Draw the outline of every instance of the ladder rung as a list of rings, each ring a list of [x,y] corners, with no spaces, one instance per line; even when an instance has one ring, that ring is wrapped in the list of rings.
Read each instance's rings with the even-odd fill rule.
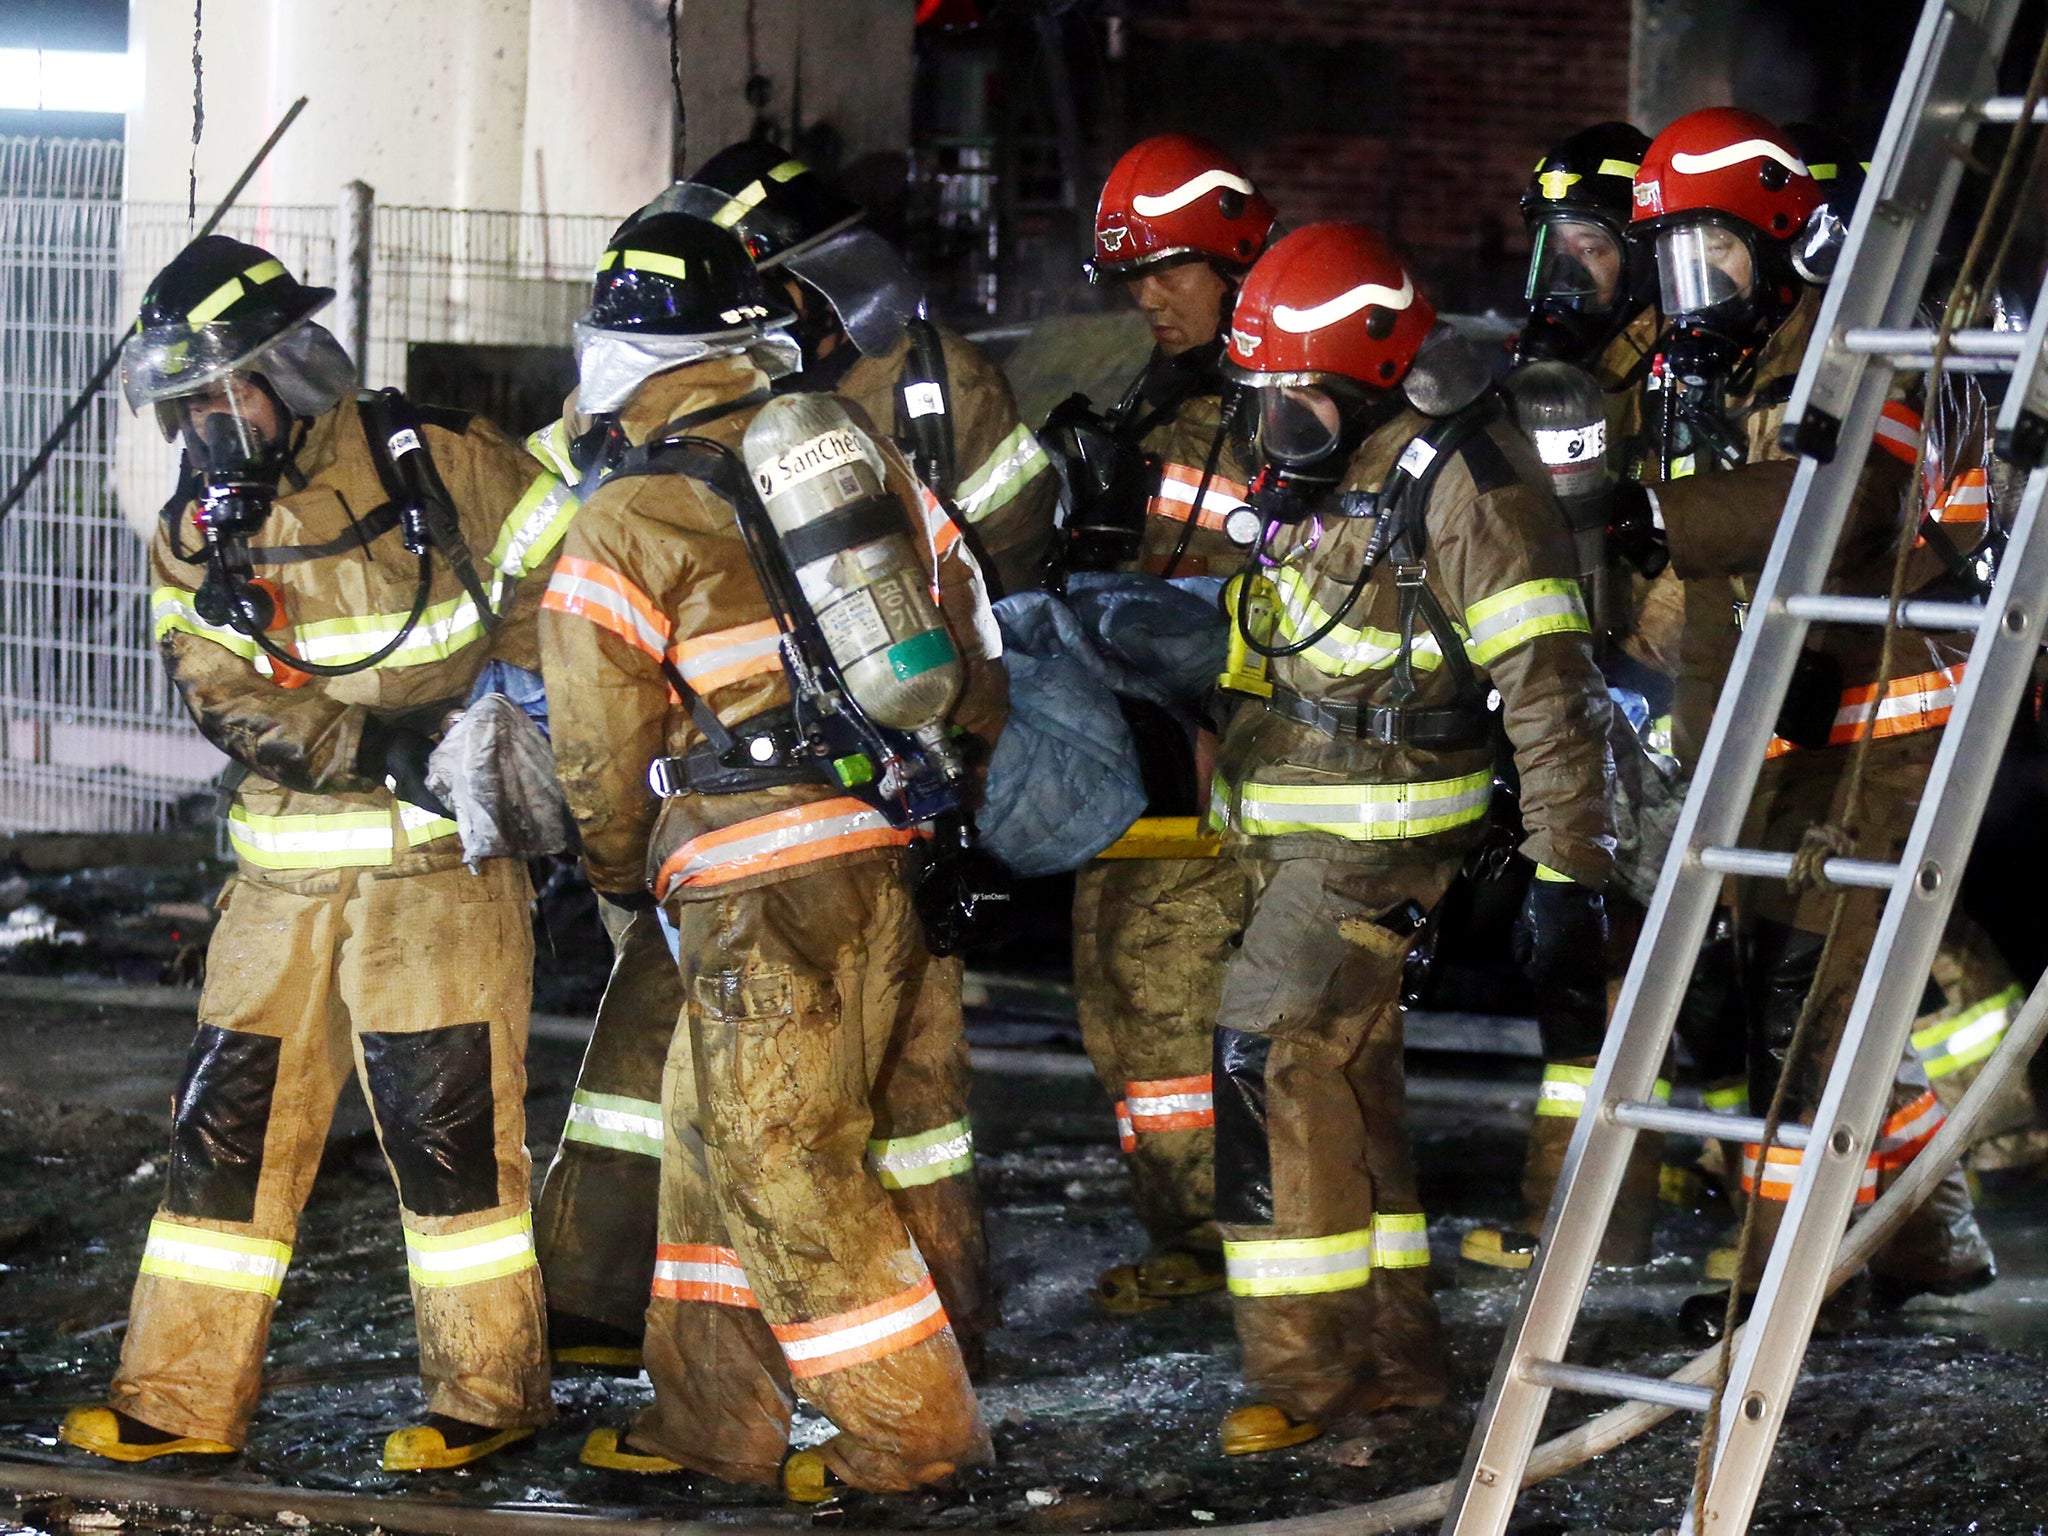
[[[1992,97],[1983,104],[1982,121],[1994,124],[2010,124],[2018,122],[2024,102],[2022,97]],[[2048,100],[2037,102],[2034,114],[2034,122],[2048,122]]]
[[[1888,622],[1891,606],[1886,598],[1801,594],[1786,598],[1784,608],[1791,617],[1817,621],[1882,626]],[[1925,630],[1977,630],[1981,625],[1987,610],[1982,604],[1917,600],[1900,605],[1900,622],[1907,627]]]
[[[1700,850],[1698,857],[1702,867],[1714,873],[1751,877],[1784,879],[1791,874],[1795,855],[1761,850],[1709,846]],[[1831,883],[1838,885],[1888,890],[1903,876],[1899,865],[1846,858],[1829,858],[1823,866],[1824,877]]]
[[[1676,1107],[1652,1101],[1621,1101],[1612,1108],[1611,1117],[1617,1123],[1639,1129],[1761,1144],[1766,1126],[1764,1118],[1729,1114],[1703,1109]],[[1796,1123],[1780,1124],[1775,1144],[1794,1149],[1804,1148],[1811,1141],[1811,1127]]]
[[[1711,1388],[1598,1368],[1572,1365],[1548,1360],[1526,1360],[1521,1367],[1522,1378],[1534,1385],[1629,1401],[1640,1401],[1703,1413],[1711,1406],[1714,1394]]]
[[[1853,354],[1880,356],[1900,361],[1925,359],[1930,362],[1937,335],[1932,329],[1850,328],[1842,334],[1843,349]],[[1956,357],[2015,359],[2021,354],[2025,338],[2020,332],[1960,329],[1949,334],[1948,352]]]

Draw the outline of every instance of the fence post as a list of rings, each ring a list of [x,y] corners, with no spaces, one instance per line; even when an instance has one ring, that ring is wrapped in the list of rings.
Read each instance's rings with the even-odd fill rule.
[[[374,190],[362,180],[352,180],[343,187],[340,209],[339,247],[337,264],[340,340],[352,359],[365,386],[369,386],[369,320],[373,234]]]

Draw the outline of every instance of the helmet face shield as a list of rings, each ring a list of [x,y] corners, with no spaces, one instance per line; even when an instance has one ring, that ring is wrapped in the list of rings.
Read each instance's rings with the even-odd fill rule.
[[[816,243],[787,257],[781,270],[809,285],[829,303],[841,327],[862,355],[873,356],[888,352],[897,343],[910,319],[916,315],[920,296],[917,282],[895,250],[872,230],[858,226]]]
[[[1613,231],[1596,221],[1552,216],[1536,223],[1525,299],[1531,307],[1545,304],[1603,313],[1613,310],[1625,295],[1627,262],[1622,243]]]
[[[1674,223],[1657,230],[1656,259],[1663,312],[1672,319],[1735,316],[1747,309],[1755,293],[1757,264],[1749,239],[1738,229],[1717,219],[1708,218]]]
[[[277,335],[275,325],[261,319],[244,322],[215,321],[195,327],[177,321],[141,329],[123,344],[121,367],[123,394],[132,410],[139,412],[144,406],[208,390],[248,362]]]
[[[1298,384],[1261,387],[1256,392],[1257,413],[1253,441],[1254,454],[1261,460],[1293,468],[1313,464],[1327,458],[1338,447],[1343,435],[1343,412],[1335,397],[1319,386]]]

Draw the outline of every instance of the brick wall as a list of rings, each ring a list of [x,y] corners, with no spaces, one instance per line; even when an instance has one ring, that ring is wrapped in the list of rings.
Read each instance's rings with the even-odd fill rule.
[[[1203,133],[1237,151],[1290,225],[1337,217],[1363,220],[1390,234],[1410,256],[1442,306],[1473,307],[1516,298],[1526,247],[1515,203],[1537,158],[1552,142],[1590,123],[1627,114],[1631,28],[1629,0],[1169,0],[1156,2],[1131,22],[1125,57],[1131,136],[1173,128]]]

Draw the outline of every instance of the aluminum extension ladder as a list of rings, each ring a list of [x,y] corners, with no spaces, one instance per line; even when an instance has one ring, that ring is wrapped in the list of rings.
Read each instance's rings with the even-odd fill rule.
[[[1735,846],[1782,700],[1810,623],[1885,625],[1887,599],[1823,595],[1823,586],[1894,370],[1929,367],[1934,337],[1915,316],[1963,169],[1959,152],[1980,122],[2016,123],[2024,102],[1990,96],[2019,0],[1928,0],[1785,420],[1803,456],[1610,1030],[1442,1529],[1443,1536],[1498,1536],[1507,1528],[1552,1390],[1707,1411],[1710,1387],[1566,1363],[1566,1351],[1636,1132],[1646,1130],[1761,1142],[1764,1120],[1660,1105],[1651,1094],[1697,954],[1726,876],[1784,877],[1793,856]],[[2003,741],[2027,683],[2048,606],[2048,529],[2041,516],[2048,471],[2038,468],[2048,434],[2048,281],[2024,335],[1960,330],[1952,337],[1951,369],[2015,372],[1998,424],[1999,451],[2032,471],[1988,602],[1913,601],[1901,606],[1906,628],[1975,633],[1970,660],[1900,864],[1833,858],[1824,867],[1831,883],[1890,891],[1812,1128],[1782,1125],[1777,1145],[1825,1149],[1804,1159],[1727,1380],[1700,1530],[1718,1536],[1746,1531],[1907,1036],[1987,800]]]

